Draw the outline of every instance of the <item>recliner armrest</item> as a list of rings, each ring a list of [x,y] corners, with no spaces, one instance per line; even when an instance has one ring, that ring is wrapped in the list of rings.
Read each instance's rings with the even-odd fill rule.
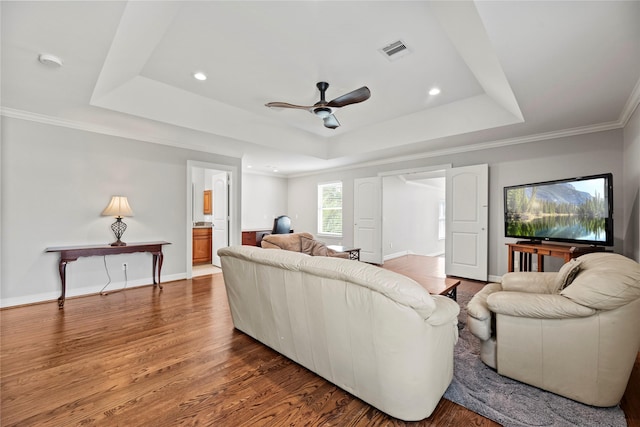
[[[487,305],[490,310],[495,313],[518,317],[545,319],[557,319],[583,317],[587,317],[596,313],[596,310],[576,303],[558,294],[534,294],[522,292],[495,292],[487,298]]]
[[[501,283],[503,290],[521,292],[540,294],[554,294],[558,292],[556,281],[557,272],[511,272],[503,275]]]
[[[439,295],[433,295],[432,297],[437,306],[434,312],[425,320],[430,324],[435,326],[444,324],[449,322],[453,322],[453,324],[457,324],[457,320],[460,309],[459,305],[451,299],[447,297]]]
[[[467,312],[469,316],[479,320],[485,320],[490,319],[491,313],[486,302],[488,297],[495,292],[499,292],[503,289],[499,283],[489,283],[474,295],[467,305]]]

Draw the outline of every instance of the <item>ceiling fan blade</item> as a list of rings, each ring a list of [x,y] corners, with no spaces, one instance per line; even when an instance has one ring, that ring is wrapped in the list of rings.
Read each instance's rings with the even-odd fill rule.
[[[362,102],[368,99],[371,94],[369,89],[365,86],[360,88],[339,97],[334,99],[327,104],[327,106],[339,108],[348,105]]]
[[[303,106],[282,102],[270,102],[264,105],[271,108],[289,108],[298,109],[311,110],[315,107],[313,106]]]
[[[341,125],[335,116],[335,115],[332,114],[327,116],[323,119],[324,123],[324,126],[331,129],[335,129]]]

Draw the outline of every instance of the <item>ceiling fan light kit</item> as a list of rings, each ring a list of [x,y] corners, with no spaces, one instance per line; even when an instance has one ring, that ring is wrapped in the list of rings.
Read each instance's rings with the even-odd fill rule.
[[[369,89],[365,86],[343,95],[328,102],[325,100],[325,93],[329,85],[327,82],[318,82],[316,86],[320,92],[320,100],[312,106],[304,106],[281,102],[271,102],[264,105],[271,108],[282,108],[301,109],[306,110],[323,119],[324,126],[331,129],[335,129],[341,125],[335,116],[334,111],[345,106],[362,102],[370,98],[371,94]]]

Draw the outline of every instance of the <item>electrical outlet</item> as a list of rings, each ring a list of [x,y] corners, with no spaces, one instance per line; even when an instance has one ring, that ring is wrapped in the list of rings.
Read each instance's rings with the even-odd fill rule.
[[[123,271],[127,271],[128,267],[128,263],[124,262],[126,263],[122,263],[122,269]]]

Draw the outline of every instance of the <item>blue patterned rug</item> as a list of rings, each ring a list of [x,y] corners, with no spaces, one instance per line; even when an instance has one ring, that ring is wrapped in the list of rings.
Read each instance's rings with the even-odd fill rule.
[[[454,379],[444,395],[445,398],[506,427],[540,426],[569,427],[577,426],[582,427],[623,427],[627,425],[624,414],[620,407],[602,408],[588,406],[500,375],[482,363],[479,356],[480,350],[479,340],[466,329],[466,305],[471,296],[458,291],[458,302],[461,307],[460,320],[460,338],[454,350]]]

